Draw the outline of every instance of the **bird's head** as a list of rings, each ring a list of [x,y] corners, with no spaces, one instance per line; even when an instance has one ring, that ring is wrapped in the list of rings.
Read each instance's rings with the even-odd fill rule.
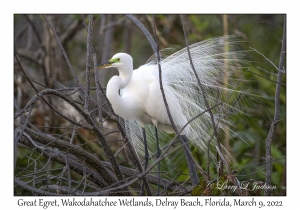
[[[120,70],[124,68],[125,67],[131,67],[132,69],[132,58],[129,54],[123,53],[117,53],[109,60],[108,61],[101,64],[97,66],[98,71],[99,70],[103,68],[115,67],[116,68]]]

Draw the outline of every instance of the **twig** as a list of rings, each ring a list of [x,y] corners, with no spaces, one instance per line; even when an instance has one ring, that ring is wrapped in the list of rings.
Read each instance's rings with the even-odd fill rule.
[[[101,25],[99,32],[99,34],[103,34],[103,30],[104,31],[113,27],[118,26],[123,24],[121,23],[128,23],[131,21],[127,20],[127,22],[123,17],[113,22],[107,23],[109,24],[104,25],[104,22],[103,25]]]
[[[67,29],[66,32],[63,33],[60,37],[61,41],[63,46],[65,46],[68,41],[71,40],[72,37],[76,35],[77,32],[83,28],[83,24],[81,23],[84,22],[80,19],[75,19],[70,25]]]
[[[281,68],[279,68],[270,60],[263,54],[257,50],[251,47],[248,47],[251,49],[255,51],[259,54],[263,56],[268,62],[274,66],[277,71],[282,71],[280,72],[285,73],[285,71],[280,69]]]
[[[36,143],[34,141],[31,137],[30,135],[29,135],[25,132],[23,132],[22,135],[23,136],[28,140],[29,140],[34,147],[40,149],[42,151],[41,154],[43,153],[44,149],[42,146],[40,146]],[[16,130],[18,132],[19,132],[17,128]]]
[[[182,26],[186,43],[187,49],[188,54],[191,66],[193,70],[193,71],[198,83],[198,85],[201,91],[205,104],[206,108],[210,111],[208,111],[210,116],[213,127],[214,133],[215,138],[216,136],[217,144],[218,146],[221,153],[222,153],[220,141],[217,130],[216,131],[216,126],[213,114],[211,110],[210,109],[208,101],[206,97],[206,94],[202,84],[196,71],[194,66],[192,58],[190,53],[189,46],[185,30],[185,24],[183,15],[181,15]],[[221,173],[222,173],[222,164],[221,166]],[[219,175],[223,176],[222,175],[222,174]]]
[[[20,112],[20,108],[18,104],[18,102],[15,96],[14,97],[14,106],[18,114]],[[23,123],[24,125],[25,119],[21,114],[20,116],[22,125]]]
[[[218,146],[216,146],[216,149],[225,165],[226,168],[228,172],[228,174],[231,178],[231,180],[237,188],[237,193],[241,196],[243,195],[241,191],[239,183],[238,184],[237,179],[234,174],[230,169],[229,165],[228,165],[226,160],[225,157],[224,157],[222,152],[220,151]]]
[[[178,131],[178,130],[173,120],[165,94],[164,89],[162,82],[162,72],[160,63],[161,57],[160,55],[158,43],[157,42],[155,54],[156,54],[158,68],[159,70],[159,82],[160,88],[162,95],[165,107],[171,124],[176,134],[179,134]],[[197,175],[197,173],[193,164],[192,157],[192,156],[189,152],[190,149],[188,148],[187,143],[188,143],[180,134],[179,137],[179,138],[183,146],[185,153],[188,166],[190,175],[192,181],[192,185],[195,186],[197,185],[199,181]],[[155,40],[157,41],[156,26],[154,16],[153,17],[153,28]]]
[[[157,29],[156,28],[157,32],[157,37],[160,41],[162,43],[163,47],[167,47],[169,44],[161,34],[161,32]],[[145,15],[145,19],[151,24],[152,22],[151,17],[149,15]]]
[[[260,67],[256,66],[256,68],[265,72],[271,74],[275,76],[277,76],[277,74],[272,72],[270,72]]]
[[[78,126],[75,125],[74,127],[70,141],[70,144],[73,144],[73,140],[78,127]]]
[[[283,71],[282,71],[285,58],[286,46],[286,15],[284,15],[283,35],[282,42],[280,57],[277,80],[275,96],[275,112],[273,121],[270,127],[268,135],[266,141],[266,180],[265,182],[267,186],[271,186],[272,170],[272,162],[271,145],[274,134],[274,132],[276,128],[277,122],[279,121],[280,109],[280,92],[281,86],[279,83],[281,82],[282,76]],[[272,193],[272,189],[271,189],[266,188],[264,194],[269,197]]]
[[[128,18],[138,26],[142,31],[148,40],[151,46],[153,51],[155,54],[156,55],[157,46],[156,43],[153,38],[149,32],[142,23],[138,20],[132,15],[126,15],[127,19]]]
[[[60,194],[53,193],[41,190],[34,187],[30,186],[24,182],[15,177],[14,179],[14,183],[18,185],[24,189],[25,189],[36,194],[43,196],[59,196]]]
[[[71,188],[72,191],[73,189],[74,193],[71,194],[69,190],[70,190],[70,188],[66,187],[67,186],[52,185],[48,185],[48,190],[56,191],[57,192],[61,192],[63,196],[65,194],[70,195],[81,196],[83,192],[83,191],[76,190],[76,192],[74,188]],[[42,191],[45,187],[46,186],[40,188]]]
[[[277,84],[283,85],[287,85],[286,84],[276,81],[274,81],[268,78],[254,72],[247,70],[247,72],[250,72],[258,76],[266,79]]]
[[[86,181],[86,168],[85,170],[86,166],[85,168],[85,163],[83,160],[83,166],[82,164],[83,167],[82,172],[83,170],[83,174],[81,182],[75,187],[71,193],[73,195],[74,195],[76,191],[77,191],[84,181]],[[83,195],[84,191],[83,189],[82,193]]]
[[[33,57],[34,55],[35,54],[31,53],[21,50],[23,49],[18,49],[18,55],[21,57],[30,61],[38,66],[40,66],[42,69],[43,67],[42,63],[38,61],[38,60]]]
[[[100,104],[101,106],[101,97],[100,84],[98,74],[98,72],[94,71],[94,75],[96,86],[96,96],[97,104]],[[102,111],[101,107],[98,107],[98,111],[99,123],[99,128],[102,132],[103,128],[102,115]],[[97,69],[97,63],[96,54],[94,53],[93,55],[94,69]]]
[[[23,133],[25,129],[26,126],[27,128],[27,124],[31,114],[33,107],[34,106],[31,106],[27,117],[23,125],[22,124],[22,129],[20,133],[18,134],[20,135],[15,135],[14,142],[14,157],[15,159],[14,164],[15,162],[14,166],[16,166],[17,154],[17,145],[19,140],[23,134]]]
[[[86,86],[85,91],[86,89],[85,99],[84,108],[87,113],[89,112],[89,108],[90,94],[90,71],[89,71],[91,68],[91,56],[92,52],[91,47],[92,32],[93,16],[91,15],[89,15],[89,20],[87,36],[87,47],[86,64]]]

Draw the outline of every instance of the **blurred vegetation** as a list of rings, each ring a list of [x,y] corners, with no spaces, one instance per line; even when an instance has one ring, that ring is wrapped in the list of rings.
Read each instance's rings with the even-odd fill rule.
[[[250,62],[249,68],[243,72],[246,79],[251,79],[251,91],[258,96],[245,101],[243,108],[245,114],[237,117],[234,125],[238,136],[230,136],[229,148],[236,162],[230,166],[236,171],[236,177],[241,181],[254,180],[265,181],[265,141],[274,116],[274,102],[276,83],[277,70],[268,60],[250,48],[256,49],[278,67],[279,63],[283,25],[283,15],[278,14],[258,15],[236,15],[232,14],[228,15],[216,14],[212,15],[186,14],[188,41],[192,44],[212,37],[235,34],[242,40],[241,49],[248,51],[245,60]],[[15,14],[14,19],[14,48],[24,68],[30,78],[51,88],[70,87],[78,86],[70,71],[58,45],[43,17],[39,15],[27,15]],[[123,15],[94,15],[92,42],[97,58],[98,63],[108,60],[117,52],[127,52],[133,57],[134,69],[144,64],[153,53],[149,43],[139,28]],[[47,15],[54,25],[72,65],[78,77],[83,84],[85,80],[86,52],[87,33],[84,26],[83,17],[86,24],[88,24],[88,18],[84,15]],[[272,185],[277,186],[272,195],[286,195],[286,86],[281,84],[280,105],[280,121],[277,125],[275,136],[272,143],[273,168],[272,179]],[[160,49],[171,47],[179,50],[185,47],[185,43],[180,16],[172,14],[155,15],[159,44]],[[55,117],[52,111],[44,104],[40,103],[38,108],[34,110],[29,120],[34,125],[42,131],[69,141],[73,128],[61,118]],[[47,158],[39,157],[39,153],[23,148],[19,148],[15,170],[15,177],[23,177],[23,181],[32,181],[32,176],[24,177],[47,164]],[[79,127],[76,133],[73,143],[80,146],[101,160],[105,159],[102,150],[96,140],[96,134]],[[166,177],[176,177],[176,181],[183,182],[188,178],[188,172],[183,154],[170,155],[171,162],[164,161],[162,165],[168,172],[161,172]],[[21,72],[15,61],[14,85],[15,95],[21,110],[35,93],[24,78],[19,75]],[[104,88],[111,76],[117,74],[116,68],[99,72],[101,84]],[[62,176],[63,165],[54,161],[47,165],[52,176]],[[70,106],[53,97],[53,104],[65,111],[67,115],[76,117]],[[152,34],[152,15],[135,15]],[[206,157],[193,148],[193,153],[196,159],[202,167],[206,169]],[[15,186],[15,195],[32,195],[32,193],[17,186]],[[124,162],[127,154],[121,153],[117,158],[121,165],[129,166],[129,162]],[[80,182],[82,176],[72,171],[71,176]],[[111,145],[114,151],[118,150],[120,144],[113,142]],[[213,179],[217,178],[216,168],[211,166]],[[263,191],[248,192],[251,195],[263,195]],[[42,54],[41,45],[46,48],[47,55]],[[286,84],[286,75],[284,74],[281,83]],[[235,194],[228,190],[222,194],[229,195]],[[31,20],[34,25],[34,30],[26,18]],[[112,130],[117,128],[113,125],[106,124]],[[40,85],[36,85],[39,91],[45,89]],[[40,43],[35,33],[40,35],[42,43]],[[15,119],[15,127],[19,126]],[[42,179],[45,174],[38,175]],[[95,97],[95,91],[90,93]],[[86,191],[93,191],[87,187]],[[57,183],[55,179],[52,184]],[[91,86],[96,87],[92,82]],[[77,98],[73,100],[81,101]],[[37,189],[40,184],[36,184]]]

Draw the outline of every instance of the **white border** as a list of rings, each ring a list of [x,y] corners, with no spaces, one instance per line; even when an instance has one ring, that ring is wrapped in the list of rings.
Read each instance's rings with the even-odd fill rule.
[[[272,200],[276,201],[282,200],[284,204],[284,208],[298,206],[299,198],[298,194],[299,180],[297,178],[299,174],[299,161],[296,156],[299,152],[299,138],[296,132],[299,128],[298,116],[300,104],[299,103],[299,84],[299,71],[300,72],[298,63],[299,57],[296,47],[299,47],[299,18],[296,1],[282,1],[260,0],[244,1],[238,0],[224,1],[192,1],[188,0],[176,2],[177,1],[168,1],[154,0],[145,2],[139,1],[114,0],[110,1],[93,1],[89,2],[75,1],[61,1],[56,0],[48,1],[26,0],[28,1],[6,1],[5,5],[1,1],[1,39],[2,43],[1,48],[1,59],[2,63],[0,73],[2,82],[0,83],[1,97],[1,115],[1,130],[6,134],[1,136],[2,147],[1,154],[1,197],[0,205],[3,207],[17,207],[17,201],[20,197],[13,197],[13,117],[13,42],[13,14],[18,13],[121,13],[147,14],[159,13],[163,14],[168,13],[211,13],[215,14],[222,13],[285,13],[287,14],[287,77],[287,138],[287,197],[255,197],[256,200],[261,200],[265,201]],[[56,199],[53,197],[45,197],[44,199],[51,200]],[[108,197],[111,199],[118,199],[121,197]],[[32,207],[23,207],[23,209],[32,209]],[[136,209],[138,208],[124,207],[126,209]],[[36,199],[31,197],[25,197],[29,199]],[[227,199],[235,199],[232,197],[227,197]],[[78,207],[66,207],[68,209]],[[149,199],[156,199],[154,196]],[[215,200],[219,197],[213,197]],[[170,207],[163,208],[174,209]],[[93,207],[98,209],[101,207]],[[232,207],[229,209],[236,209]]]

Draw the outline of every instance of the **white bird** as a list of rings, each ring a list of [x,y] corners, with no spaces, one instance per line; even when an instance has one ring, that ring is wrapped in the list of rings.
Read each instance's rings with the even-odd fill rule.
[[[169,119],[162,96],[159,83],[159,73],[157,64],[155,59],[141,66],[137,69],[133,71],[133,61],[131,56],[125,53],[117,53],[108,61],[98,66],[98,69],[112,67],[118,68],[119,76],[113,76],[109,81],[107,85],[106,94],[116,114],[125,119],[126,128],[128,135],[132,137],[133,143],[136,148],[143,150],[143,147],[137,137],[142,132],[136,127],[137,123],[141,126],[152,125],[156,126],[158,130],[170,133],[174,132]],[[190,46],[190,51],[196,71],[204,87],[208,101],[211,107],[221,102],[213,111],[218,131],[219,131],[232,123],[224,116],[233,111],[240,111],[238,106],[237,99],[244,92],[241,81],[234,79],[234,74],[243,62],[243,52],[236,51],[236,45],[238,42],[234,36],[223,37],[215,38],[200,42]],[[163,87],[173,120],[179,131],[191,118],[207,110],[195,76],[190,63],[186,48],[185,48],[161,60],[162,78]],[[208,141],[211,146],[216,145],[216,139],[212,140],[213,132],[210,115],[207,111],[197,119],[191,122],[181,133],[187,136],[191,143],[206,153]],[[229,50],[224,52],[226,46]]]

